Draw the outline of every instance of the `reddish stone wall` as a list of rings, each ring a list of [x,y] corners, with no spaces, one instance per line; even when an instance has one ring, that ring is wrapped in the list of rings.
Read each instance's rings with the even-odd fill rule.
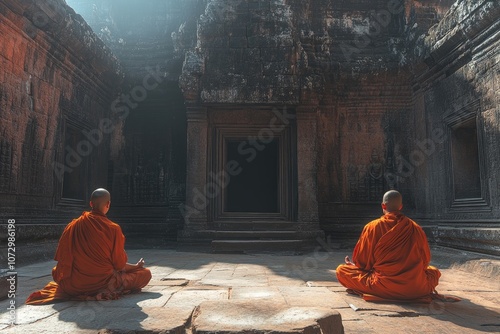
[[[410,138],[414,130],[408,125],[408,115],[411,108],[411,87],[404,82],[409,82],[409,74],[403,70],[393,70],[382,73],[365,72],[355,77],[346,74],[342,76],[344,94],[337,99],[336,105],[321,108],[318,123],[318,197],[322,227],[336,238],[341,239],[357,236],[361,227],[369,220],[380,215],[381,211],[379,203],[384,192],[392,188],[399,189],[405,196],[405,203],[410,210],[413,206],[413,199],[408,185],[389,176],[396,172],[399,162],[396,158],[409,150]]]
[[[121,75],[117,61],[106,46],[102,43],[82,19],[61,1],[40,2],[36,1],[13,1],[0,2],[0,198],[2,219],[15,219],[20,226],[26,224],[49,224],[66,223],[87,208],[87,200],[91,189],[107,185],[107,167],[109,152],[109,136],[104,136],[100,143],[92,146],[70,147],[76,151],[82,149],[83,154],[76,154],[75,161],[82,158],[81,165],[86,166],[85,174],[81,181],[81,195],[69,202],[62,199],[63,175],[60,171],[72,169],[66,160],[69,152],[65,144],[65,135],[70,124],[80,131],[99,129],[100,121],[111,117],[110,106],[114,96],[114,86],[119,80]],[[18,238],[44,238],[51,228],[40,226],[45,232],[28,228]]]

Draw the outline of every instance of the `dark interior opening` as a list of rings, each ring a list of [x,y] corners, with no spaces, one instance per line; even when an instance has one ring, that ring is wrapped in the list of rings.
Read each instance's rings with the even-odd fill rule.
[[[459,125],[452,130],[452,155],[453,177],[453,182],[455,195],[455,199],[481,198],[481,193],[480,170],[478,148],[478,142],[476,120],[472,119]]]
[[[84,166],[83,166],[85,157],[82,157],[77,151],[80,145],[83,141],[83,137],[80,131],[72,126],[68,126],[66,130],[65,143],[65,148],[69,148],[73,149],[70,161],[72,163],[71,168],[66,168],[64,172],[63,181],[62,198],[82,200],[84,199],[84,190],[82,190],[82,185],[84,185]],[[68,159],[66,155],[64,159]]]
[[[232,176],[226,189],[224,202],[225,204],[224,212],[270,213],[279,213],[279,193],[278,189],[279,185],[279,140],[276,139],[271,142],[260,147],[260,142],[258,148],[265,147],[260,151],[244,141],[231,140],[226,143],[226,162],[236,161],[241,168],[241,174]],[[251,155],[250,151],[256,153]]]

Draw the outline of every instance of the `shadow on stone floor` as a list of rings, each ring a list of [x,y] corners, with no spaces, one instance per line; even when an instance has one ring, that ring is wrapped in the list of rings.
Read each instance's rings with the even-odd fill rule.
[[[104,328],[114,329],[115,328],[127,328],[135,330],[142,330],[141,322],[149,316],[136,304],[141,301],[160,298],[163,294],[145,291],[138,294],[128,295],[123,297],[117,301],[91,301],[77,302],[70,307],[61,303],[56,303],[51,306],[58,314],[58,320],[64,322],[76,324],[79,329],[93,329],[98,330]]]
[[[416,324],[420,324],[422,327],[419,332],[428,332],[434,329],[434,332],[443,333],[456,333],[456,329],[470,329],[481,332],[498,333],[500,328],[500,308],[495,310],[473,302],[468,299],[462,297],[462,301],[453,303],[436,300],[429,304],[408,304],[386,303],[371,303],[364,301],[361,297],[347,296],[340,296],[348,303],[358,308],[355,312],[357,314],[368,323],[375,322],[383,328],[391,328],[393,325],[394,318],[413,318]],[[433,319],[432,321],[418,321],[424,317],[429,317]],[[459,292],[453,295],[461,297]]]
[[[468,328],[483,332],[495,333],[499,333],[500,329],[500,307],[496,311],[473,302],[466,298],[462,298],[461,302],[451,303],[436,302],[430,308],[431,311],[430,316],[443,322],[449,322],[463,328]],[[461,296],[458,292],[457,296]]]

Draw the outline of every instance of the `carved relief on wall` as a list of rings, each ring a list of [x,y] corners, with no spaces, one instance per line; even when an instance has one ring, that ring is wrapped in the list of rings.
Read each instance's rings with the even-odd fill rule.
[[[394,136],[393,134],[387,134],[385,146],[385,154],[384,179],[386,190],[393,189],[397,189],[397,179],[393,176],[397,174],[396,173],[397,167],[396,165]]]
[[[38,143],[37,123],[35,119],[30,119],[27,124],[26,130],[22,146],[21,167],[20,165],[21,178],[20,191],[31,194],[38,194],[42,193],[45,185],[45,181],[41,176],[41,168],[39,167],[43,165],[43,155]]]
[[[358,164],[358,165],[350,163],[347,166],[347,182],[348,200],[352,202],[377,201],[380,197],[386,187],[384,175],[385,169],[385,162],[381,155],[377,149],[373,149],[369,161],[365,164]]]
[[[395,174],[396,165],[395,158],[395,147],[393,135],[388,133],[378,136],[372,135],[377,133],[376,126],[376,121],[365,125],[355,122],[348,124],[351,136],[356,131],[356,138],[351,138],[348,143],[348,151],[344,158],[346,162],[344,165],[344,187],[345,201],[350,202],[370,202],[379,201],[384,192],[397,187],[397,180],[393,177],[386,177]],[[375,144],[381,141],[380,145]],[[366,143],[370,143],[369,147]]]
[[[166,203],[167,198],[165,193],[166,185],[166,179],[163,156],[161,155],[156,159],[149,159],[145,160],[140,153],[138,157],[137,164],[131,176],[131,188],[130,192],[131,196],[131,201],[135,204],[159,204]]]
[[[114,175],[114,187],[119,196],[118,200],[122,203],[150,205],[163,205],[167,203],[167,188],[168,176],[166,164],[166,158],[163,146],[159,146],[154,153],[150,150],[145,153],[145,149],[140,138],[134,138],[132,147],[129,152],[131,158],[129,168],[125,173],[116,172]]]

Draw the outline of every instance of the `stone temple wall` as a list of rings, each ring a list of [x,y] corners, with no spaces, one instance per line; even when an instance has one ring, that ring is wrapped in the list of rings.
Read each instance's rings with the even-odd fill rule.
[[[113,124],[101,123],[102,119],[113,120],[109,107],[114,97],[114,86],[121,81],[121,71],[116,59],[104,44],[92,31],[85,21],[62,1],[1,1],[0,7],[0,212],[2,219],[0,239],[6,240],[5,228],[7,219],[15,219],[17,223],[17,239],[20,259],[26,260],[31,251],[38,249],[52,257],[55,243],[66,223],[81,214],[88,206],[89,192],[99,186],[106,185],[109,154],[109,135],[103,136]],[[47,248],[35,246],[36,242],[48,242]],[[2,250],[2,257],[8,253]]]
[[[410,150],[411,142],[407,132],[410,112],[412,108],[411,57],[407,50],[407,15],[420,22],[425,21],[420,11],[407,11],[403,1],[297,1],[289,0],[235,1],[208,0],[205,12],[199,19],[195,47],[188,49],[180,81],[188,106],[244,106],[268,105],[309,111],[315,121],[317,132],[308,134],[314,144],[309,150],[313,151],[316,182],[312,188],[319,207],[317,211],[323,229],[337,238],[356,237],[366,220],[380,215],[379,202],[384,191],[393,187],[401,189],[406,197],[410,209],[415,207],[411,189],[394,179],[387,180],[384,175],[395,170],[397,155]],[[437,13],[433,18],[437,22],[439,18]]]
[[[344,72],[355,81],[361,72],[372,72],[376,69],[398,69],[404,45],[403,37],[405,10],[402,1],[354,1],[348,4],[338,1],[309,1],[259,0],[245,1],[213,0],[207,2],[205,13],[198,18],[196,45],[187,52],[185,64],[181,78],[181,84],[188,103],[221,104],[237,103],[298,104],[331,104],[337,97],[336,85],[343,80],[338,76]]]
[[[299,130],[302,140],[298,151],[312,161],[298,161],[299,174],[305,168],[311,177],[298,185],[299,208],[310,205],[306,216],[317,219],[327,235],[350,246],[366,222],[381,215],[379,201],[385,190],[395,188],[403,192],[406,212],[427,228],[430,239],[445,245],[498,254],[499,185],[497,171],[499,134],[498,85],[498,12],[494,1],[450,0],[196,0],[176,1],[102,0],[98,1],[66,0],[81,15],[105,45],[98,41],[78,16],[55,0],[57,11],[27,2],[2,1],[0,26],[14,42],[14,47],[0,49],[5,68],[16,68],[20,73],[1,82],[0,90],[2,126],[0,173],[1,206],[37,213],[64,214],[75,206],[60,203],[61,186],[47,168],[57,154],[63,154],[62,139],[62,115],[93,128],[92,121],[106,116],[108,105],[123,121],[108,138],[109,144],[98,146],[88,172],[104,169],[95,183],[107,182],[113,196],[112,217],[122,224],[127,235],[134,234],[171,240],[182,225],[178,205],[186,199],[186,171],[205,162],[186,159],[192,150],[206,154],[207,137],[197,143],[188,138],[186,112],[198,126],[205,121],[202,110],[256,110],[275,107],[297,113],[297,121],[308,123]],[[107,47],[115,54],[123,67],[124,81],[117,86],[119,100],[113,100],[110,85],[116,78],[117,66]],[[24,107],[25,123],[10,117],[4,106]],[[31,62],[13,65],[19,58],[12,55],[24,42]],[[37,27],[37,9],[50,16],[50,24]],[[480,176],[477,182],[457,182],[467,171]],[[23,164],[21,154],[25,152],[41,163]],[[34,186],[50,195],[33,196]],[[38,96],[37,88],[54,89]],[[470,185],[477,186],[477,193],[467,192]],[[90,43],[81,46],[79,36]],[[29,71],[30,66],[39,66],[38,71]],[[46,66],[50,62],[67,67]],[[25,88],[31,74],[31,85]]]
[[[405,211],[428,228],[429,238],[444,244],[462,247],[471,240],[480,243],[468,248],[498,253],[498,208],[496,175],[493,165],[497,158],[498,128],[497,86],[498,60],[498,14],[492,1],[349,1],[235,1],[213,0],[207,2],[206,12],[198,20],[196,47],[188,49],[180,82],[187,104],[194,106],[270,105],[314,110],[317,127],[314,150],[316,155],[316,191],[321,227],[336,240],[355,238],[367,221],[381,214],[379,202],[384,191],[394,187],[404,193]],[[430,154],[429,140],[437,140],[432,130],[439,127],[448,132],[451,124],[443,116],[471,109],[477,108],[481,177],[483,204],[470,201],[457,210],[451,197],[457,185],[451,184],[448,179],[453,172],[449,154],[451,142],[441,138]],[[458,225],[468,229],[449,229]],[[484,228],[480,234],[475,226]]]
[[[101,39],[110,47],[120,60],[126,74],[121,94],[132,101],[122,101],[117,107],[128,112],[123,130],[112,144],[111,188],[114,198],[112,215],[120,222],[147,233],[163,234],[158,229],[174,230],[180,215],[175,210],[185,195],[186,148],[185,106],[213,105],[236,106],[268,105],[294,109],[299,106],[311,111],[318,128],[316,158],[312,163],[317,171],[317,181],[311,197],[317,197],[324,228],[341,237],[346,229],[356,234],[351,225],[361,226],[367,218],[379,213],[375,204],[384,190],[391,186],[380,177],[394,144],[385,138],[385,133],[401,129],[410,106],[411,94],[405,47],[405,17],[409,15],[423,22],[423,15],[418,10],[409,14],[401,1],[329,1],[267,0],[155,1],[144,4],[132,0],[121,2],[103,0],[93,4],[83,1],[74,0],[67,2],[81,13]],[[158,71],[165,79],[144,98],[137,95],[150,68]],[[367,208],[360,219],[359,208]],[[337,223],[337,230],[330,227]]]
[[[434,227],[434,235],[440,244],[496,254],[500,253],[499,205],[500,187],[498,163],[500,159],[499,145],[500,141],[500,55],[499,22],[500,10],[494,1],[476,1],[464,0],[456,2],[438,24],[431,27],[427,35],[416,42],[415,47],[416,58],[422,60],[414,65],[414,101],[411,120],[416,126],[412,154],[406,157],[410,167],[405,172],[413,186],[418,212],[422,213]],[[463,128],[477,129],[477,134]],[[462,140],[456,135],[464,131]]]

